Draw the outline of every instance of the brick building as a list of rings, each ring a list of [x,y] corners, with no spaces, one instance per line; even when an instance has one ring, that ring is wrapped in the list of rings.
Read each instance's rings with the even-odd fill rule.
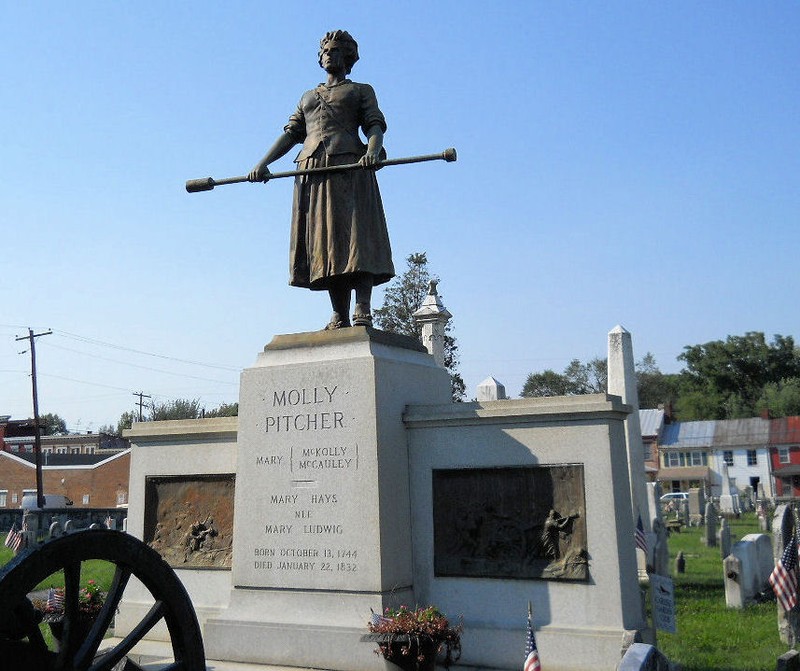
[[[775,481],[776,493],[777,497],[795,497],[800,496],[800,415],[770,420],[769,445],[770,457],[773,476]]]
[[[108,454],[43,454],[43,488],[45,494],[65,495],[76,508],[109,508],[127,505],[130,462],[130,448]],[[36,472],[33,454],[25,452],[18,454],[0,450],[0,509],[20,508],[23,494],[36,493]]]

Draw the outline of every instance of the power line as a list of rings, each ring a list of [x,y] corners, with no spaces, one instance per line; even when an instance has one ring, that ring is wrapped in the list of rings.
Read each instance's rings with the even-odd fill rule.
[[[129,363],[124,361],[104,357],[57,345],[51,343],[48,347],[83,355],[101,361],[105,361],[144,370],[182,377],[186,378],[223,384],[235,384],[231,382],[197,376],[181,373]],[[240,369],[230,369],[238,372]]]
[[[195,361],[149,352],[111,343],[64,331],[56,330],[53,332],[66,338],[75,340],[89,344],[98,345],[115,349],[166,360],[217,369],[239,372],[239,368]]]

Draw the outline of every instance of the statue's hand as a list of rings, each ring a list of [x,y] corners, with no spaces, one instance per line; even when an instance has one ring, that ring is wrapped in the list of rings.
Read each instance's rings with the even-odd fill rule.
[[[248,174],[248,182],[266,182],[271,178],[271,174],[267,166],[259,166],[254,167]]]
[[[365,167],[374,167],[379,168],[378,164],[380,163],[380,151],[372,151],[368,150],[365,154],[359,161],[359,164]]]

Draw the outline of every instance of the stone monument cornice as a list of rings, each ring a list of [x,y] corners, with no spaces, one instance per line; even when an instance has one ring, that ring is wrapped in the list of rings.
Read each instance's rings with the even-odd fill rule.
[[[347,328],[277,335],[263,348],[265,352],[271,351],[330,346],[355,343],[374,343],[414,351],[427,353],[427,349],[416,339],[406,336],[366,326],[355,326]]]
[[[403,416],[404,424],[410,428],[419,428],[427,426],[486,424],[538,424],[569,420],[609,420],[622,421],[631,413],[631,407],[623,403],[618,396],[603,394],[594,394],[564,397],[527,398],[492,401],[444,404],[428,406],[424,405],[408,405]]]

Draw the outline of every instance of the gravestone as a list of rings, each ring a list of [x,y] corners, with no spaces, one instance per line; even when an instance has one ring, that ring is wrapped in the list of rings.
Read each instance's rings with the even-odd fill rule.
[[[639,642],[635,642],[628,648],[618,666],[616,671],[668,671],[672,668],[668,660],[655,646]]]
[[[730,553],[724,560],[725,587],[726,603],[729,608],[741,608],[753,602],[758,594],[769,588],[768,579],[772,569],[772,553],[771,544],[768,537],[763,534],[749,534],[733,545]]]
[[[723,462],[721,471],[722,479],[721,490],[721,494],[719,498],[719,510],[722,515],[738,516],[740,513],[739,496],[735,492],[730,480],[728,470],[727,464]]]
[[[727,608],[733,608],[740,609],[744,607],[746,602],[745,594],[743,570],[742,560],[739,556],[729,555],[723,559],[724,589]]]
[[[772,552],[772,543],[769,535],[765,534],[748,534],[743,537],[741,542],[747,542],[752,543],[755,548],[755,559],[758,569],[758,574],[765,582],[774,567]]]
[[[704,519],[705,497],[702,489],[698,488],[690,488],[688,492],[689,520],[690,526],[698,526],[704,524]]]
[[[667,530],[665,524],[658,519],[654,520],[653,533],[655,540],[653,546],[653,572],[658,575],[668,577],[670,574],[669,559],[668,536]]]
[[[731,536],[730,527],[727,518],[722,518],[718,534],[718,539],[721,557],[723,560],[730,553],[731,543]]]
[[[766,499],[761,498],[757,504],[757,515],[759,522],[759,527],[762,532],[767,532],[771,531],[772,516],[770,514],[768,505]]]
[[[683,551],[679,551],[676,556],[675,563],[675,569],[676,573],[685,573],[685,569],[686,565],[685,556]]]
[[[751,511],[754,509],[753,494],[753,487],[748,485],[743,488],[741,498],[740,496],[740,501],[743,510],[747,511]]]
[[[679,508],[678,512],[680,516],[679,518],[682,524],[687,527],[690,526],[690,518],[688,500],[683,500],[679,502]]]
[[[648,566],[655,568],[663,564],[663,557],[657,557],[660,552],[663,556],[663,550],[660,549],[657,529],[664,526],[661,503],[662,490],[660,482],[647,482],[645,490],[651,531],[644,530],[647,541],[648,553],[646,558],[643,553],[637,552],[638,568],[641,579],[646,579]],[[668,575],[668,573],[659,573],[663,575]]]
[[[796,524],[794,514],[790,505],[782,504],[776,507],[772,522],[773,534],[773,563],[777,563],[783,554],[785,546],[796,529]],[[779,635],[782,642],[794,647],[800,640],[800,615],[795,611],[786,612],[778,601],[777,606],[777,618]]]
[[[49,534],[50,538],[57,538],[63,535],[64,531],[62,527],[59,522],[56,520],[50,524],[49,530]]]
[[[705,511],[704,515],[705,521],[705,534],[702,539],[705,544],[709,547],[716,547],[717,543],[717,514],[713,502],[708,501],[705,507]]]
[[[663,491],[660,482],[648,482],[646,485],[646,490],[650,523],[657,518],[663,522],[661,502],[660,501]]]
[[[800,653],[796,650],[790,650],[777,658],[776,671],[800,671]]]

